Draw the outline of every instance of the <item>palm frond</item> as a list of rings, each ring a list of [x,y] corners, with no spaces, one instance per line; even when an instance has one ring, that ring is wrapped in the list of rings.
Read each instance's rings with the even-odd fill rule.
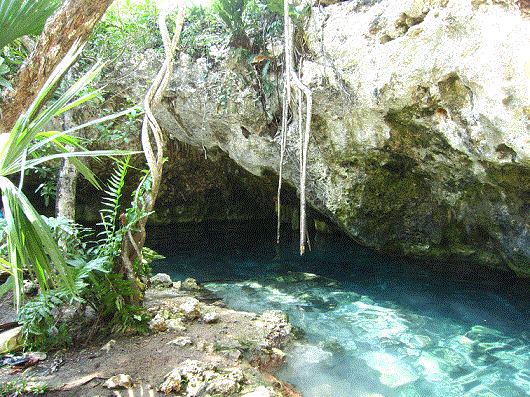
[[[42,218],[36,211],[27,198],[8,178],[0,175],[0,187],[4,209],[6,214],[9,257],[15,284],[17,288],[15,299],[18,308],[21,302],[20,287],[22,283],[22,269],[33,269],[32,274],[36,279],[40,288],[44,291],[59,283],[63,284],[75,295],[75,287],[71,273],[66,265],[64,258],[56,242],[53,238],[48,227]]]
[[[34,208],[21,190],[23,182],[24,169],[35,167],[43,162],[59,158],[72,158],[107,155],[124,155],[123,151],[110,150],[104,151],[87,151],[78,145],[78,151],[70,153],[63,144],[71,142],[73,138],[65,136],[63,132],[45,135],[41,132],[55,114],[59,114],[74,103],[80,104],[82,99],[76,99],[87,85],[94,79],[101,69],[102,64],[97,64],[75,84],[46,108],[38,114],[34,114],[45,98],[79,54],[80,46],[74,45],[62,62],[56,67],[30,108],[18,119],[4,145],[0,150],[0,186],[7,227],[7,246],[13,281],[17,310],[21,302],[22,270],[28,270],[31,276],[38,282],[42,292],[60,286],[74,296],[79,295],[74,279],[72,267],[67,265],[64,256],[52,235],[48,226]],[[97,186],[97,182],[92,172],[76,158],[73,162],[85,177]],[[37,150],[46,144],[53,144],[57,152],[49,155],[37,155]],[[7,176],[20,172],[20,186],[16,188]],[[80,96],[86,100],[89,96]]]
[[[62,2],[62,0],[0,0],[0,25],[2,28],[0,31],[0,49],[14,40],[22,36],[30,34],[40,34],[48,17],[53,13]]]

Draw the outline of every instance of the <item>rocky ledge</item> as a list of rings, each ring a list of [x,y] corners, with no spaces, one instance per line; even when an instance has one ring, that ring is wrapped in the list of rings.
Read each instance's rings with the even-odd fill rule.
[[[293,387],[274,378],[274,372],[284,364],[286,355],[283,351],[295,338],[297,329],[289,323],[287,315],[280,311],[267,311],[260,315],[226,309],[220,302],[212,303],[212,296],[190,278],[183,283],[172,283],[168,276],[157,275],[151,288],[146,293],[145,307],[152,316],[150,324],[151,334],[144,336],[138,335],[108,340],[99,345],[80,349],[63,350],[50,354],[46,359],[23,371],[15,373],[6,366],[0,369],[0,382],[26,383],[28,388],[35,388],[46,383],[48,391],[45,395],[90,397],[115,395],[153,396],[174,395],[190,397],[211,396],[279,397],[284,396],[301,396]]]
[[[494,268],[511,269],[520,275],[530,275],[530,179],[528,134],[529,118],[530,22],[524,19],[514,2],[494,1],[403,0],[355,1],[333,3],[308,1],[309,16],[299,24],[303,45],[300,66],[301,79],[314,92],[308,167],[308,202],[359,242],[391,255],[411,255],[484,264]],[[269,44],[270,65],[266,82],[279,89],[260,91],[256,71],[249,68],[251,58],[239,53],[212,47],[209,58],[194,59],[181,53],[165,100],[155,115],[172,138],[198,148],[205,157],[216,159],[220,150],[256,177],[278,174],[280,154],[278,121],[281,115],[281,76],[274,73],[272,65],[281,66],[281,46]],[[160,64],[161,56],[152,50],[132,58],[130,64],[119,64],[114,76],[126,76],[115,90],[138,100]],[[298,135],[295,119],[287,132],[288,149],[284,171],[285,182],[295,187],[299,184]]]

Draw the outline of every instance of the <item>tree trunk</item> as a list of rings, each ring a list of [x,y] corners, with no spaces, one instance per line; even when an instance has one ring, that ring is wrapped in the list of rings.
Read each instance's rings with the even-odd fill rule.
[[[76,167],[66,157],[63,162],[57,181],[55,214],[57,218],[63,218],[75,221],[75,210],[76,194],[77,178],[79,173]],[[74,125],[72,114],[72,108],[64,113],[64,124],[63,126],[65,130],[72,128]],[[73,151],[73,147],[68,149]]]
[[[75,199],[78,172],[76,167],[66,158],[58,176],[56,202],[56,217],[75,221]]]
[[[81,44],[86,42],[93,29],[102,17],[113,0],[65,0],[62,6],[48,19],[36,48],[31,54],[18,74],[12,94],[5,100],[0,103],[2,111],[0,113],[0,133],[10,132],[17,119],[31,104],[54,68],[63,58],[77,40]]]

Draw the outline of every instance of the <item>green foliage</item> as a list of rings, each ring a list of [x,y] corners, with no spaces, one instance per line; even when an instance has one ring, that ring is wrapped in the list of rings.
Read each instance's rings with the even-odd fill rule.
[[[38,192],[44,199],[45,206],[49,206],[50,203],[56,199],[57,181],[59,171],[57,166],[52,166],[47,164],[36,168],[35,172],[39,174],[39,178],[44,181],[36,188],[35,192]]]
[[[10,88],[12,87],[10,83],[4,76],[6,76],[11,71],[5,62],[5,59],[2,57],[0,57],[0,89],[5,88]]]
[[[162,40],[158,28],[156,3],[151,0],[136,1],[128,0],[117,1],[110,6],[101,22],[95,28],[91,35],[87,48],[87,52],[91,57],[107,59],[126,59],[131,52],[136,52],[151,48],[163,48]]]
[[[102,140],[106,139],[113,140],[122,140],[126,143],[130,143],[130,137],[135,131],[139,131],[141,129],[141,125],[143,118],[143,111],[138,108],[134,108],[132,111],[120,118],[107,123],[102,123],[95,126],[99,133],[97,140]],[[127,98],[127,104],[131,105],[132,100]]]
[[[281,15],[271,10],[269,6],[261,0],[250,0],[247,5],[244,19],[245,21],[245,27],[253,44],[254,53],[265,53],[267,43],[269,43],[275,38],[280,38],[283,33],[283,19]]]
[[[230,87],[222,85],[221,84],[218,88],[217,93],[217,97],[218,105],[220,109],[225,110],[227,106],[228,102],[228,99],[230,95]]]
[[[62,0],[42,0],[38,1],[18,0],[0,0],[0,25],[2,28],[0,31],[0,49],[21,36],[41,33],[46,20],[62,2]]]
[[[8,256],[14,279],[15,302],[18,308],[20,303],[23,270],[27,270],[38,283],[42,292],[57,286],[66,286],[72,293],[76,293],[75,286],[71,270],[67,265],[57,243],[53,239],[47,226],[22,191],[25,170],[35,168],[50,161],[61,158],[68,158],[91,183],[98,187],[96,176],[76,157],[106,155],[119,155],[124,153],[119,151],[87,151],[80,146],[77,139],[66,135],[70,131],[60,132],[42,132],[50,119],[92,98],[94,94],[83,95],[80,99],[77,94],[96,77],[103,65],[97,64],[74,85],[37,115],[36,110],[80,53],[72,50],[51,74],[48,80],[26,113],[20,117],[9,135],[4,135],[0,153],[0,187],[6,220]],[[7,177],[16,173],[20,173],[20,182],[18,187]],[[54,146],[54,151],[44,155],[42,149],[50,145]],[[77,151],[70,152],[66,147],[67,144],[76,147]],[[94,120],[77,128],[81,128],[102,120]]]
[[[270,10],[271,11],[280,15],[283,15],[284,13],[284,1],[282,0],[267,0],[267,5]]]
[[[131,281],[123,278],[121,274],[115,272],[116,259],[120,256],[123,238],[128,231],[135,231],[135,224],[148,213],[142,210],[143,205],[133,203],[125,212],[128,221],[127,225],[118,226],[116,221],[119,213],[122,194],[130,159],[128,156],[123,162],[119,163],[109,180],[101,212],[102,220],[99,225],[103,228],[97,241],[90,241],[93,231],[68,220],[52,218],[44,218],[55,239],[63,242],[65,259],[70,269],[77,294],[64,287],[45,291],[24,305],[19,315],[19,321],[24,325],[25,347],[43,350],[56,349],[69,345],[72,341],[68,326],[63,320],[62,311],[65,305],[71,305],[83,303],[90,305],[110,331],[119,333],[134,329],[144,334],[148,331],[147,323],[149,318],[142,307],[130,303],[136,291],[131,288]],[[143,261],[137,260],[133,267],[137,277],[144,279],[152,276],[150,262],[161,257],[149,248],[143,248]],[[145,182],[140,189],[140,193],[150,188],[150,179],[146,178]]]
[[[243,13],[247,4],[249,0],[214,0],[212,3],[212,7],[213,11],[217,14],[226,27],[232,32],[242,29],[244,25],[243,20]]]
[[[141,218],[150,215],[143,210],[144,206],[142,202],[137,203],[133,201],[130,207],[125,212],[128,224],[117,227],[118,214],[120,210],[120,201],[129,162],[129,157],[123,163],[119,164],[110,179],[103,202],[104,208],[100,211],[102,219],[100,226],[104,229],[100,234],[101,238],[89,252],[89,256],[101,261],[106,271],[97,274],[91,278],[92,287],[87,291],[87,300],[101,317],[107,319],[109,328],[114,332],[123,332],[131,328],[143,333],[147,332],[147,323],[148,319],[144,309],[140,306],[129,303],[136,291],[131,288],[131,281],[123,279],[122,275],[113,272],[116,258],[120,257],[123,239],[129,231],[134,232],[137,223]],[[142,263],[136,261],[134,270],[137,278],[147,278],[151,276],[150,261],[157,257],[151,250],[143,249],[147,255]],[[149,188],[145,183],[140,189]]]
[[[60,317],[58,313],[65,304],[73,303],[73,296],[68,290],[62,289],[55,289],[44,292],[38,295],[33,299],[25,304],[19,313],[18,321],[23,325],[24,343],[25,348],[31,350],[48,350],[54,348],[62,348],[71,344],[71,337],[68,332],[65,324],[59,324]]]
[[[192,5],[188,10],[185,19],[181,36],[180,45],[181,50],[194,58],[209,57],[211,47],[219,45],[225,46],[229,40],[229,36],[223,34],[225,30],[216,16],[212,13],[211,8],[205,8],[199,5]]]
[[[49,388],[49,384],[42,382],[35,382],[30,379],[22,378],[24,379],[13,380],[8,382],[4,382],[0,383],[0,396],[4,397],[13,396],[13,397],[17,396],[30,394],[31,395],[39,395],[45,393]]]

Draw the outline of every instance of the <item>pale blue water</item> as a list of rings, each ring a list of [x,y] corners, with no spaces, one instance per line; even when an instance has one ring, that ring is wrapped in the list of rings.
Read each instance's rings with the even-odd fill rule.
[[[307,397],[422,396],[493,396],[510,397],[530,395],[530,348],[528,284],[493,273],[479,277],[477,272],[457,272],[451,263],[433,265],[410,260],[388,259],[355,244],[344,237],[320,235],[313,238],[313,250],[302,258],[297,255],[296,239],[284,238],[280,249],[275,246],[274,221],[235,223],[208,223],[176,228],[151,228],[148,233],[148,245],[167,257],[153,265],[153,271],[169,273],[175,281],[192,276],[218,294],[230,308],[259,312],[278,308],[288,313],[292,322],[306,331],[307,341],[298,344],[289,352],[289,364],[278,377],[293,384]],[[458,281],[449,281],[439,270],[450,268]]]

